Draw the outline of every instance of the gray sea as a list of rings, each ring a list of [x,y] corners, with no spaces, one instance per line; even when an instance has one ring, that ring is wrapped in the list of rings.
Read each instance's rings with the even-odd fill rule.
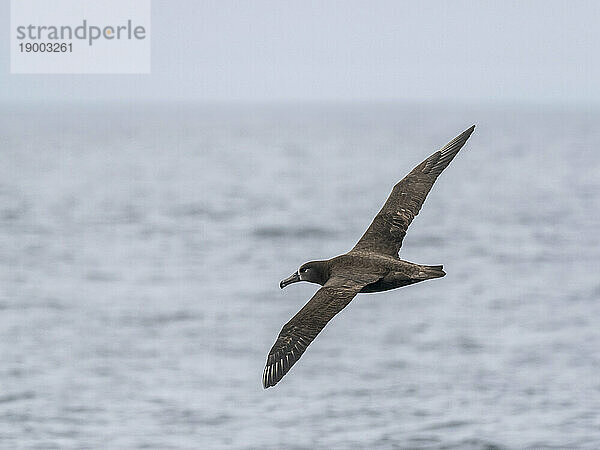
[[[585,108],[377,104],[200,105],[110,103],[85,105],[2,105],[0,118],[0,448],[319,449],[600,449],[600,111]],[[283,324],[313,295],[317,286],[299,282],[281,291],[277,283],[306,261],[339,255],[352,247],[382,205],[394,184],[418,163],[473,123],[478,125],[469,142],[437,182],[404,241],[401,258],[424,264],[445,264],[446,277],[379,294],[360,294],[321,334],[287,376],[274,388],[262,390],[261,377],[267,354]]]

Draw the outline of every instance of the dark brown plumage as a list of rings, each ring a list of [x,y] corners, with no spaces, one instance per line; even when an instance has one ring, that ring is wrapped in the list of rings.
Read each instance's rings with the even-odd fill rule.
[[[377,292],[393,289],[426,280],[445,276],[442,266],[425,266],[401,260],[398,254],[410,223],[419,212],[426,197],[440,173],[445,169],[463,146],[474,130],[473,125],[414,168],[406,177],[396,184],[386,202],[362,237],[350,252],[325,261],[314,261],[303,264],[295,273],[280,283],[282,289],[289,284],[300,281],[314,282],[322,286],[309,301],[282,329],[268,356],[263,376],[263,387],[267,388],[278,383],[305,351],[307,347],[331,319],[346,306],[358,293]]]

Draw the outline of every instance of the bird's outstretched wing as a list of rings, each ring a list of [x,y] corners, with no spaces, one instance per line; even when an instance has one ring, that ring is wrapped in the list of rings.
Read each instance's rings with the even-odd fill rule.
[[[453,139],[440,150],[434,153],[413,169],[408,175],[395,185],[386,202],[364,234],[353,249],[353,251],[369,251],[396,257],[402,245],[403,239],[410,224],[414,218],[419,212],[427,196],[438,176],[449,164],[466,142],[474,130],[474,125]]]
[[[332,318],[351,302],[358,292],[366,285],[377,280],[379,276],[373,276],[372,280],[364,279],[358,282],[339,277],[333,277],[322,287],[317,291],[311,299],[282,329],[275,343],[269,353],[263,375],[263,387],[268,388],[278,383],[282,378],[298,360],[312,341]]]

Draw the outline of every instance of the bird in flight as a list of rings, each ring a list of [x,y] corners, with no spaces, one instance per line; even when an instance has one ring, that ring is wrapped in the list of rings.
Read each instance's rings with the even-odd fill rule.
[[[284,326],[269,353],[263,375],[263,388],[275,386],[298,360],[309,345],[332,318],[351,302],[358,293],[380,292],[405,286],[426,280],[446,276],[442,265],[430,266],[417,264],[400,259],[398,254],[407,230],[413,219],[419,212],[436,179],[449,164],[466,142],[474,130],[473,125],[415,167],[407,176],[396,184],[384,205],[353,249],[347,253],[327,260],[307,262],[289,277],[280,282],[281,289],[294,282],[305,281],[318,284],[322,286],[302,309]]]

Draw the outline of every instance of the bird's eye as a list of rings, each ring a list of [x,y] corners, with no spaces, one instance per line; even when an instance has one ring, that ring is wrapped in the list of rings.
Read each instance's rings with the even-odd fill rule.
[[[299,271],[301,273],[303,273],[307,271],[309,269],[305,268],[300,268]]]

